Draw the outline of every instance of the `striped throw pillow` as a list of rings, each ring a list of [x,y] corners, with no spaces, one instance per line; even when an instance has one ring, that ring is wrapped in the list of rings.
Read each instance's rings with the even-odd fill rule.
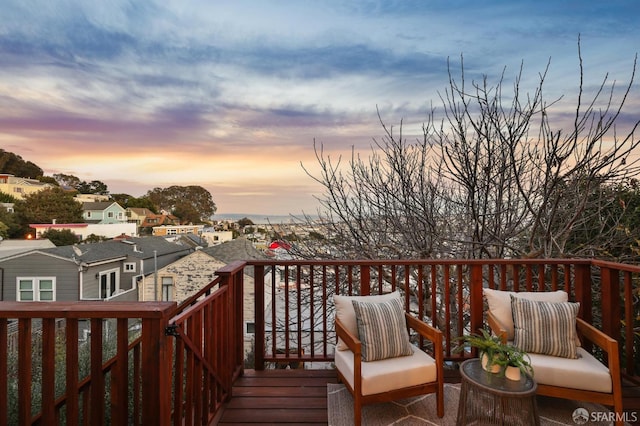
[[[576,319],[579,308],[579,303],[567,302],[548,302],[534,301],[511,296],[511,302],[514,327],[514,345],[523,351],[567,358],[577,358],[577,344]]]
[[[384,302],[376,303],[357,301],[352,301],[355,312],[359,337],[362,344],[362,361],[373,361],[402,356],[412,355],[413,351],[406,326],[406,322],[401,299],[395,298]]]

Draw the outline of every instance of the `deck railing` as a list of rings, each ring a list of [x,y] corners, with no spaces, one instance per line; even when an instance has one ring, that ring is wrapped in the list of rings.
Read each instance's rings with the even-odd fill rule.
[[[522,291],[566,290],[572,300],[581,302],[580,316],[620,341],[623,373],[637,379],[639,368],[640,267],[593,260],[543,259],[512,260],[256,261],[233,263],[218,271],[214,281],[180,306],[170,302],[76,302],[0,302],[0,426],[18,424],[135,424],[154,425],[215,424],[225,401],[231,396],[233,381],[243,372],[244,321],[255,320],[255,369],[305,364],[305,368],[329,368],[333,358],[333,294],[374,294],[397,290],[403,295],[406,309],[444,331],[446,361],[460,361],[472,354],[454,352],[456,337],[483,327],[482,287]],[[253,272],[255,291],[255,319],[243,318],[243,273]]]
[[[419,260],[293,261],[250,261],[248,267],[254,266],[255,286],[255,365],[256,369],[301,362],[310,363],[330,363],[333,359],[333,294],[357,295],[376,294],[397,290],[404,296],[406,310],[444,331],[444,353],[446,361],[460,361],[474,354],[456,351],[456,338],[484,327],[483,287],[519,291],[545,291],[566,290],[572,301],[581,302],[580,317],[595,325],[619,341],[624,373],[630,376],[638,376],[640,369],[640,267],[587,259],[536,259],[484,260]]]

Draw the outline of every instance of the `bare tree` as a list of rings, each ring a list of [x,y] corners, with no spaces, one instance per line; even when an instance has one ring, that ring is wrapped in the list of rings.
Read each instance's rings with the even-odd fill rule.
[[[430,110],[420,139],[409,143],[402,134],[402,121],[397,133],[380,119],[384,133],[383,139],[375,140],[370,154],[365,157],[354,151],[346,166],[340,158],[333,160],[314,142],[314,147],[320,171],[318,176],[307,173],[325,187],[324,195],[320,197],[320,220],[313,222],[328,239],[308,245],[297,244],[297,255],[305,257],[386,258],[424,258],[445,257],[474,258],[559,256],[587,254],[568,251],[573,232],[593,222],[618,201],[610,188],[623,184],[638,172],[638,157],[632,156],[640,142],[635,135],[640,119],[622,131],[615,126],[632,89],[637,61],[636,55],[628,84],[619,91],[606,75],[596,92],[588,94],[584,87],[584,70],[578,41],[579,75],[575,113],[570,125],[552,121],[550,117],[559,110],[563,97],[547,101],[543,91],[550,63],[545,66],[533,91],[522,89],[523,65],[515,76],[509,94],[504,71],[494,86],[487,77],[466,86],[463,59],[460,63],[460,77],[456,79],[449,65],[449,85],[441,95],[442,117],[436,120],[436,109]],[[615,222],[608,218],[596,244],[607,245],[615,234],[610,228]]]

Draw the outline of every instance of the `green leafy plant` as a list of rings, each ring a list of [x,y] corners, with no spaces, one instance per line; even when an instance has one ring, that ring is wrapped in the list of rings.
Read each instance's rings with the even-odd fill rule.
[[[533,370],[528,353],[512,345],[506,344],[501,344],[501,355],[495,358],[494,362],[504,368],[509,366],[518,368],[522,374],[533,376]]]
[[[530,358],[527,353],[512,345],[502,343],[501,339],[497,336],[492,335],[489,330],[481,329],[479,334],[464,335],[457,338],[459,344],[454,351],[461,352],[470,347],[478,349],[480,356],[485,353],[487,358],[487,363],[485,367],[489,370],[495,365],[500,366],[503,375],[504,369],[508,366],[516,367],[524,374],[533,375],[533,369],[530,362]]]

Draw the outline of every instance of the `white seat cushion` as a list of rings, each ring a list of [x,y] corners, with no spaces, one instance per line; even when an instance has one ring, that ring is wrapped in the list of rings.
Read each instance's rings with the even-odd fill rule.
[[[435,360],[423,351],[412,345],[414,355],[361,363],[362,395],[368,395],[375,394],[436,381],[437,375]],[[354,354],[349,350],[335,350],[335,364],[353,389],[354,383]]]
[[[542,384],[591,391],[610,393],[612,392],[612,382],[608,368],[589,353],[582,348],[577,348],[578,358],[572,359],[539,354],[530,353],[531,362],[534,372],[534,379],[537,383]]]

